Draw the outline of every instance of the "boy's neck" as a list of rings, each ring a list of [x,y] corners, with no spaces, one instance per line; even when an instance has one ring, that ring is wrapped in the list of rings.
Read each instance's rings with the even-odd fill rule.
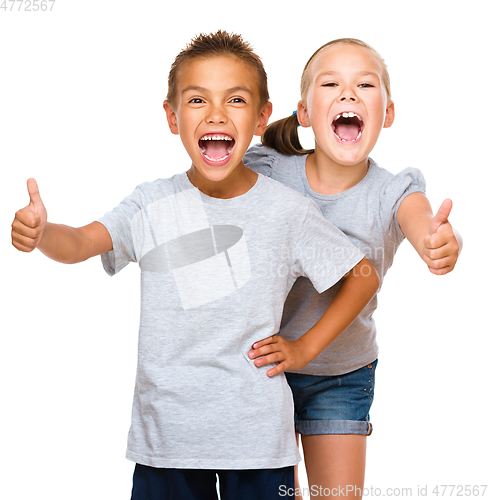
[[[320,156],[316,152],[309,155],[306,160],[306,173],[309,184],[312,190],[320,194],[329,195],[335,195],[346,191],[350,189],[360,182],[368,172],[369,164],[368,158],[355,165],[344,165],[338,164]]]
[[[243,195],[251,189],[255,184],[258,178],[258,174],[249,169],[242,162],[239,166],[235,168],[231,174],[221,181],[213,181],[203,176],[198,169],[193,166],[187,171],[187,175],[190,182],[204,194],[211,197],[217,198],[228,199]]]

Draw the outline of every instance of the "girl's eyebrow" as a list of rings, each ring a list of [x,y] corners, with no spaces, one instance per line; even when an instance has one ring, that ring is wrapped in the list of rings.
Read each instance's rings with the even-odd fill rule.
[[[182,94],[189,91],[194,91],[198,92],[203,93],[209,92],[209,89],[200,86],[190,85],[181,90]],[[226,90],[226,93],[231,94],[231,93],[240,92],[245,92],[251,95],[253,94],[252,90],[246,87],[242,86],[237,86]]]
[[[378,74],[374,72],[368,71],[363,71],[358,73],[359,76],[372,76],[378,78],[380,78]]]
[[[318,78],[325,76],[332,76],[339,75],[342,73],[335,71],[332,70],[330,71],[321,72],[317,77]],[[359,76],[373,76],[379,78],[379,76],[377,73],[370,71],[360,71],[356,73]]]
[[[326,72],[322,72],[316,76],[319,78],[325,76],[331,76],[339,74],[338,72],[334,71],[324,71]]]

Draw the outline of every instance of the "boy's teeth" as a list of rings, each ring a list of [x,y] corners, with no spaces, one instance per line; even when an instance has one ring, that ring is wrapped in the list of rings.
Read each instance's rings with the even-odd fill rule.
[[[204,154],[204,155],[207,159],[212,161],[217,162],[224,160],[229,155],[226,155],[221,158],[211,158],[208,156]]]
[[[223,140],[230,141],[234,140],[229,136],[225,135],[206,135],[200,138],[202,139],[199,140]]]

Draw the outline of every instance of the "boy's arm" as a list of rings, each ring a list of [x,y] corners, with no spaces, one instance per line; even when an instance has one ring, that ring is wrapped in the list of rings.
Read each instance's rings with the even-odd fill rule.
[[[433,274],[440,275],[446,274],[453,270],[462,247],[462,239],[456,230],[451,225],[448,220],[452,205],[452,200],[446,199],[442,204],[437,214],[433,217],[431,206],[425,195],[421,193],[413,193],[405,197],[397,210],[397,220],[403,233],[413,246]]]
[[[314,359],[349,326],[377,292],[380,282],[376,271],[370,262],[364,257],[343,279],[341,287],[325,313],[315,325],[298,339],[294,341],[288,341],[278,335],[273,336],[255,343],[249,354],[250,358],[255,359],[255,365],[260,366],[275,362],[280,363],[266,372],[270,377],[287,370],[298,370],[304,367]]]
[[[89,258],[112,250],[112,240],[107,230],[102,224],[95,222],[80,228],[76,228],[47,222],[47,212],[41,199],[36,181],[29,178],[27,185],[31,203],[24,208],[18,211],[12,224],[12,245],[20,251],[30,252],[37,248],[48,257],[56,261],[64,263],[74,263],[81,262]]]

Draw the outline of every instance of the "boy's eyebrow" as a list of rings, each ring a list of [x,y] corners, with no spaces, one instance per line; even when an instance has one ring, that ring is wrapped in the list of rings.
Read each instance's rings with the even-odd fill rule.
[[[206,93],[209,90],[205,88],[200,86],[192,85],[190,85],[181,90],[182,94],[189,91],[194,91],[202,93]],[[237,92],[246,92],[250,94],[253,94],[252,90],[246,87],[241,86],[237,86],[226,90],[226,93],[229,94]]]

